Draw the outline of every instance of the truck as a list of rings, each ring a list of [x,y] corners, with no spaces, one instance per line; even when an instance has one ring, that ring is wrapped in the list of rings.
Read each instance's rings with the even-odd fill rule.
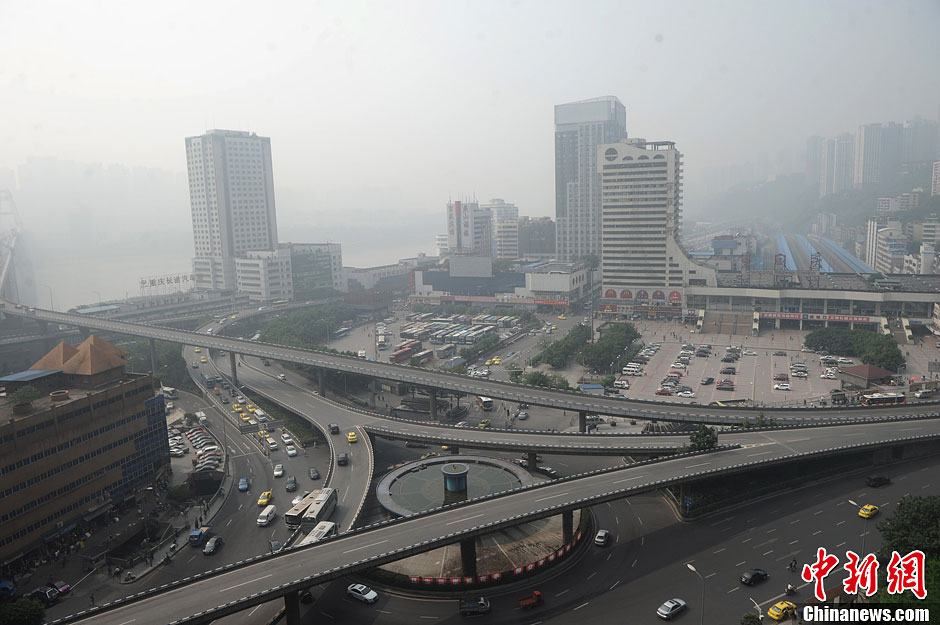
[[[208,420],[206,415],[203,411],[199,411],[195,413],[197,418],[200,425],[204,426],[208,426]]]
[[[518,605],[520,609],[529,609],[534,608],[542,604],[544,600],[542,594],[539,590],[535,590],[530,594],[518,600]]]
[[[189,539],[189,544],[194,547],[198,547],[204,545],[212,533],[211,531],[212,525],[205,525],[190,532]]]
[[[476,598],[461,600],[459,606],[459,613],[463,616],[472,616],[483,615],[489,613],[491,609],[490,602],[484,596]]]

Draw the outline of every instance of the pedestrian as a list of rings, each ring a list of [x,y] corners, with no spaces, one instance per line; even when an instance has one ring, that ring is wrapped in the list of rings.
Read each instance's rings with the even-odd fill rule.
[[[92,592],[89,596],[91,605],[94,606],[96,605],[95,602],[94,594]]]

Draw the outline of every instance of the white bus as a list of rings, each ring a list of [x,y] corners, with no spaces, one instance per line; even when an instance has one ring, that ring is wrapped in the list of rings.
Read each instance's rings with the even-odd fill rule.
[[[301,520],[301,529],[306,532],[313,530],[321,521],[327,520],[334,510],[338,499],[336,490],[332,488],[324,488],[319,491],[314,501],[305,512]]]
[[[330,521],[322,521],[316,525],[316,527],[299,542],[295,547],[299,547],[318,542],[334,536],[338,536],[338,526],[334,523]]]
[[[285,521],[289,529],[294,530],[298,529],[301,525],[303,516],[319,494],[321,490],[314,490],[305,497],[297,504],[292,507],[284,516]]]

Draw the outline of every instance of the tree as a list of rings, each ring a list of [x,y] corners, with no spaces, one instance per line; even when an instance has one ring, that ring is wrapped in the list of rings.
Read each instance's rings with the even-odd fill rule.
[[[613,385],[617,377],[613,375],[606,375],[601,380],[601,384],[606,387],[609,387]]]
[[[0,609],[0,625],[42,625],[45,621],[45,608],[40,602],[33,599],[22,598],[15,601],[4,604]]]
[[[740,625],[761,625],[762,623],[760,616],[753,612],[747,612],[741,617]]]
[[[888,562],[892,551],[898,551],[902,556],[918,548],[930,557],[940,556],[940,495],[925,497],[914,496],[904,498],[895,509],[894,514],[876,526],[882,536],[883,544],[879,559],[884,562]]]
[[[698,429],[690,435],[689,451],[704,451],[717,447],[718,440],[718,436],[715,429],[701,424]]]
[[[27,404],[42,397],[42,394],[34,386],[26,385],[16,391],[9,396],[9,401],[13,404]]]

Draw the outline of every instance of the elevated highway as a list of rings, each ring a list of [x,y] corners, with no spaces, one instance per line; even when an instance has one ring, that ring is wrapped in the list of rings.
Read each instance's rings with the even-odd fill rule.
[[[927,419],[898,426],[895,422],[761,433],[765,441],[702,455],[687,455],[552,481],[356,530],[333,540],[271,556],[262,556],[118,600],[92,611],[78,613],[54,623],[92,620],[98,625],[204,623],[289,594],[369,568],[506,527],[690,481],[738,473],[803,459],[879,448],[923,444],[935,445],[940,438],[940,419]],[[736,435],[727,435],[721,442],[736,445]]]
[[[37,309],[30,311],[14,308],[8,301],[3,312],[49,322],[158,340],[162,340],[317,367],[352,373],[411,384],[422,387],[469,394],[480,394],[510,401],[574,411],[583,415],[589,413],[654,420],[730,425],[756,421],[762,416],[780,423],[825,423],[891,416],[899,412],[897,407],[875,408],[858,407],[808,408],[737,408],[684,405],[595,396],[572,392],[529,387],[508,382],[476,379],[458,375],[307,350],[184,331],[164,327],[103,319]],[[935,403],[907,406],[901,411],[914,415],[935,415],[939,412]]]

